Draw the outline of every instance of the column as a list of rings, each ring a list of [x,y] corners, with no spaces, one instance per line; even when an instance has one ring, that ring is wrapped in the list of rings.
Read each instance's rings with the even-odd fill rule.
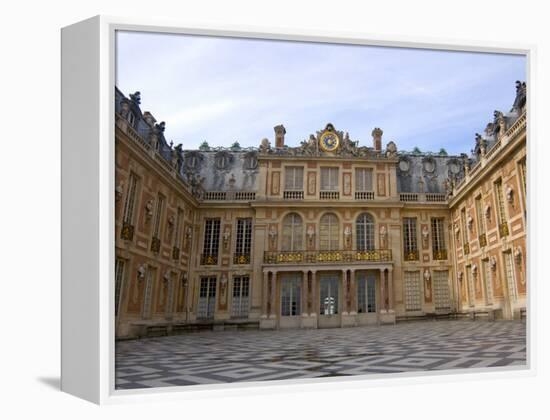
[[[385,274],[385,270],[381,268],[380,271],[380,280],[381,300],[381,312],[385,312],[387,311],[386,300],[386,295]]]
[[[263,272],[262,294],[262,318],[266,318],[268,314],[267,310],[268,292],[268,282],[269,272],[265,271],[267,272]]]
[[[311,280],[312,284],[310,300],[311,304],[310,311],[310,316],[316,316],[317,314],[317,308],[316,310],[318,297],[317,296],[317,272],[315,271],[311,271]]]
[[[389,304],[389,309],[390,311],[394,311],[394,302],[393,281],[393,268],[389,268],[388,271],[388,284]]]
[[[342,272],[342,286],[343,284],[342,291],[343,289],[342,295],[343,299],[342,300],[343,304],[342,311],[341,310],[342,315],[347,315],[349,311],[348,304],[348,292],[349,292],[347,288],[348,280],[347,273],[347,269],[343,269]]]
[[[308,271],[306,270],[302,272],[302,284],[301,305],[301,310],[302,316],[308,316],[308,306],[307,308],[308,300]]]
[[[276,283],[277,273],[275,272],[271,272],[270,287],[270,291],[269,289],[270,295],[270,306],[269,317],[272,318],[276,318],[276,308],[275,301],[276,287]]]
[[[351,285],[350,289],[351,293],[350,300],[351,301],[350,314],[356,315],[355,314],[357,313],[357,309],[356,282],[355,270],[350,270],[350,281]]]

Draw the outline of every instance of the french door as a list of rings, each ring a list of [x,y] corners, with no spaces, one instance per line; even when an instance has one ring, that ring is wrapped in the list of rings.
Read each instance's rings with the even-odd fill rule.
[[[203,277],[200,279],[199,300],[198,304],[197,317],[200,319],[212,319],[214,316],[216,296],[216,277]]]

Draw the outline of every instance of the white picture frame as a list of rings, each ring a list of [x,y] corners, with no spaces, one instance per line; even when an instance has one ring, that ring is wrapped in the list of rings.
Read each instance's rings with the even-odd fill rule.
[[[62,346],[62,365],[61,386],[63,391],[98,404],[143,400],[158,400],[203,395],[222,395],[276,392],[281,385],[292,386],[295,390],[326,389],[345,386],[350,388],[408,383],[417,383],[427,376],[433,381],[460,380],[480,372],[495,378],[506,376],[532,376],[535,371],[535,360],[531,344],[532,318],[528,319],[527,368],[493,370],[473,369],[459,373],[431,372],[350,377],[307,380],[290,380],[260,383],[240,383],[127,391],[115,390],[114,383],[114,266],[114,104],[115,68],[115,31],[119,30],[276,39],[464,51],[523,54],[527,56],[527,80],[531,92],[536,92],[532,63],[536,51],[533,45],[504,45],[486,42],[467,42],[397,37],[380,37],[358,33],[324,33],[297,29],[288,32],[270,28],[256,28],[225,25],[213,26],[198,26],[149,20],[97,16],[62,29]],[[527,294],[530,311],[536,312],[533,282],[529,281]],[[532,128],[530,112],[528,116],[528,137]],[[528,142],[528,153],[532,154],[533,142]],[[534,97],[530,93],[528,100],[531,109]]]

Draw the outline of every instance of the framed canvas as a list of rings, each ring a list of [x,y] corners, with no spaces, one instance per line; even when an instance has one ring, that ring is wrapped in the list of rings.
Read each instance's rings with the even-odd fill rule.
[[[225,27],[180,26],[99,16],[62,29],[62,390],[97,403],[250,392],[274,392],[280,387],[374,386],[444,376],[533,374],[533,361],[529,343],[533,286],[529,276],[529,119],[533,47],[453,42],[434,43],[416,39],[380,39],[371,35]]]

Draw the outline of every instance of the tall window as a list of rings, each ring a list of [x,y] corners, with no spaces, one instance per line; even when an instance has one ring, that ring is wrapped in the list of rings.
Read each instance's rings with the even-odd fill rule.
[[[473,280],[472,269],[471,265],[467,265],[469,266],[466,266],[466,278],[468,290],[468,298],[469,306],[474,306],[475,302],[475,289]]]
[[[482,198],[480,194],[479,196],[475,198],[475,202],[476,214],[478,231],[480,236],[486,232],[486,220],[483,213],[482,204]]]
[[[128,190],[125,203],[123,217],[123,224],[133,225],[135,207],[136,195],[138,180],[134,173],[130,173],[128,184]]]
[[[146,272],[146,276],[144,293],[142,311],[142,315],[143,319],[147,319],[151,317],[152,301],[152,297],[154,285],[156,278],[156,268],[148,267]]]
[[[462,209],[461,211],[460,209],[460,223],[462,226],[462,243],[466,244],[467,242],[468,244],[468,229],[466,225],[466,209]]]
[[[252,218],[238,218],[237,221],[236,240],[235,259],[237,263],[249,263],[250,261],[251,242],[252,230]]]
[[[524,195],[526,198],[527,188],[526,182],[527,180],[526,163],[526,159],[525,158],[520,161],[518,165],[519,173],[520,180]]]
[[[404,271],[405,295],[405,311],[417,311],[421,310],[422,306],[422,297],[420,279],[420,271]]]
[[[299,275],[287,274],[281,278],[281,316],[295,316],[300,314],[300,298],[301,294],[300,285],[301,280]]]
[[[233,281],[232,311],[231,312],[233,317],[248,317],[249,297],[249,276],[235,276],[233,279]]]
[[[214,317],[216,296],[216,277],[201,277],[200,281],[199,294],[199,298],[197,310],[197,318],[202,319],[210,319]]]
[[[355,172],[356,177],[355,178],[355,187],[356,191],[366,192],[367,191],[373,191],[372,180],[372,169],[364,168],[357,168]]]
[[[524,212],[524,217],[526,217],[527,205],[526,200],[527,202],[527,187],[526,183],[527,179],[526,164],[526,158],[523,158],[518,164],[518,169],[520,181],[522,189],[523,206]]]
[[[175,228],[174,241],[173,246],[176,248],[180,248],[181,242],[181,226],[183,218],[183,210],[180,208],[178,208],[176,217]]]
[[[321,169],[321,176],[320,191],[339,191],[338,184],[338,168],[334,167],[325,167]]]
[[[164,198],[163,196],[159,194],[157,199],[153,229],[153,237],[156,238],[160,238],[160,231],[162,216],[164,205]]]
[[[442,271],[435,270],[433,273],[434,283],[434,292],[435,310],[450,310],[450,296],[448,278],[448,270]]]
[[[372,216],[367,213],[362,213],[358,218],[356,224],[357,250],[363,251],[368,250],[374,250],[375,246],[374,225],[374,220]]]
[[[406,260],[414,260],[418,259],[417,234],[416,222],[416,218],[404,218],[403,221],[404,254]]]
[[[121,304],[121,295],[124,277],[124,266],[125,261],[121,259],[117,258],[115,262],[115,316],[117,316],[119,312],[120,302]]]
[[[484,259],[486,260],[482,260],[482,268],[485,291],[486,304],[492,304],[493,297],[492,286],[492,278],[490,265],[488,259]]]
[[[434,252],[439,252],[446,251],[444,232],[444,218],[431,218],[432,242],[432,248]]]
[[[376,303],[375,280],[375,276],[371,274],[359,273],[357,281],[357,297],[358,301],[357,308],[358,313],[372,313],[376,312]]]
[[[329,213],[322,216],[320,222],[319,245],[321,250],[337,250],[339,247],[339,223],[338,219],[335,214]]]
[[[303,167],[285,167],[285,190],[294,191],[299,191],[303,190]]]
[[[502,181],[500,180],[495,183],[495,193],[497,205],[497,210],[498,214],[499,224],[505,223],[507,220],[505,208],[504,201],[502,186]]]
[[[303,226],[302,219],[299,215],[295,213],[291,213],[286,216],[283,221],[282,240],[282,250],[287,251],[299,251],[303,250]]]
[[[505,252],[504,255],[505,267],[505,271],[507,282],[509,298],[513,301],[517,298],[517,291],[514,270],[513,257],[511,252]]]
[[[204,240],[203,247],[203,254],[206,258],[211,257],[212,263],[216,263],[219,249],[220,225],[220,219],[207,219],[205,222]]]

